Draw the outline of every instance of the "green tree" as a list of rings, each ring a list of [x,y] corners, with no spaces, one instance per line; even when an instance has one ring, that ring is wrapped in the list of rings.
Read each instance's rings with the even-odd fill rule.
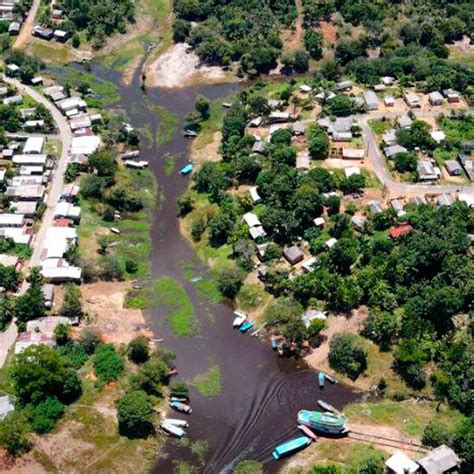
[[[209,100],[205,97],[201,95],[199,95],[196,100],[195,104],[195,108],[196,110],[200,115],[203,120],[207,120],[209,118],[210,112],[210,105]]]
[[[61,323],[56,326],[56,327],[54,331],[54,337],[56,342],[59,346],[63,346],[71,341],[71,332],[70,325],[68,324]]]
[[[130,382],[131,387],[135,390],[142,390],[151,395],[161,398],[163,395],[163,386],[168,384],[170,376],[170,368],[164,359],[157,354],[153,354],[150,359],[141,366],[139,371],[135,374],[131,375]]]
[[[407,153],[400,153],[396,155],[394,159],[395,163],[395,167],[397,171],[402,172],[412,172],[416,171],[417,167],[417,158],[415,153],[409,152]]]
[[[102,151],[98,151],[91,154],[88,160],[88,168],[97,171],[97,176],[102,177],[112,177],[116,174],[117,166],[113,152],[109,150],[104,150]]]
[[[236,297],[242,286],[245,275],[241,270],[236,267],[230,266],[224,266],[218,273],[218,287],[220,292],[226,297],[232,299]]]
[[[27,291],[16,299],[15,306],[15,314],[20,322],[26,322],[32,319],[36,319],[45,315],[44,296],[41,286],[37,284],[31,284]]]
[[[120,398],[117,402],[117,412],[119,431],[121,435],[131,438],[146,438],[154,432],[153,422],[154,418],[154,409],[149,397],[144,391],[135,391]]]
[[[254,460],[244,460],[246,461],[241,461],[235,466],[233,470],[233,474],[263,474],[264,471],[262,463]]]
[[[305,48],[314,59],[321,59],[322,55],[322,47],[324,39],[323,35],[320,31],[313,29],[307,29],[304,34],[304,40]]]
[[[463,420],[456,428],[453,441],[453,447],[458,455],[464,462],[467,467],[474,463],[474,418],[471,413],[470,417]]]
[[[75,48],[77,49],[80,45],[81,44],[80,37],[77,33],[74,33],[71,40],[73,48]]]
[[[142,364],[148,360],[150,356],[150,352],[149,339],[145,336],[138,336],[132,339],[128,345],[128,355],[129,359],[138,364]]]
[[[49,397],[41,402],[32,409],[31,424],[34,431],[41,434],[43,433],[47,433],[53,430],[56,423],[62,416],[64,412],[64,406],[56,397]]]
[[[367,352],[360,338],[356,335],[345,332],[344,331],[343,333],[335,334],[331,340],[328,360],[332,369],[345,374],[354,381],[367,367]]]
[[[340,117],[345,117],[350,115],[354,113],[354,103],[348,95],[344,94],[339,94],[327,103],[326,108],[329,114],[334,115]]]
[[[81,293],[80,289],[77,285],[73,284],[67,284],[63,302],[61,309],[61,315],[70,318],[81,318],[82,314]]]
[[[437,423],[432,421],[426,425],[423,431],[422,437],[422,441],[423,445],[428,446],[435,448],[443,444],[450,444],[450,436],[445,427]]]
[[[95,372],[99,379],[106,383],[117,380],[124,370],[124,364],[122,359],[115,349],[112,344],[102,344],[97,347],[94,354],[93,360]]]
[[[79,338],[79,342],[84,349],[86,353],[90,355],[94,353],[96,349],[102,342],[102,338],[101,334],[97,329],[91,328],[84,328],[81,333]]]
[[[5,295],[0,296],[0,331],[5,330],[7,326],[12,320],[15,313],[15,306],[13,298]]]
[[[313,159],[317,159],[319,160],[327,158],[329,151],[329,139],[327,134],[324,128],[318,125],[314,125],[309,128],[308,133],[308,149],[310,154]]]
[[[24,415],[21,412],[15,411],[6,416],[3,420],[0,420],[0,444],[11,456],[20,456],[30,450],[32,446],[29,437],[29,427]]]

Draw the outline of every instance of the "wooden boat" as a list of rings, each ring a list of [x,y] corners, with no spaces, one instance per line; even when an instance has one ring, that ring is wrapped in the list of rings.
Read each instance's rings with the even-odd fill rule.
[[[252,327],[253,327],[254,323],[252,322],[246,322],[239,329],[241,333],[245,333],[247,331]]]
[[[331,376],[327,374],[325,374],[325,378],[330,382],[333,384],[337,383],[336,382],[336,379]]]
[[[315,435],[313,431],[310,430],[310,428],[304,425],[298,425],[298,429],[299,429],[307,436],[312,440],[315,441],[317,440],[317,436]]]
[[[192,410],[190,406],[182,402],[176,401],[170,401],[169,403],[170,407],[174,409],[183,413],[190,414],[192,413]]]
[[[230,108],[232,107],[232,103],[227,102],[223,102],[222,105],[223,108]]]
[[[186,436],[186,432],[181,428],[173,424],[164,421],[160,423],[160,427],[167,433],[176,437],[180,439]]]
[[[113,227],[111,227],[110,230],[112,233],[120,235],[119,234],[121,233],[120,229]]]
[[[180,172],[183,176],[188,174],[192,172],[193,168],[193,164],[190,163],[181,168]]]
[[[338,410],[328,403],[322,400],[318,400],[317,402],[320,407],[329,412],[336,413],[338,413]]]
[[[246,321],[247,317],[248,316],[244,313],[240,311],[234,311],[235,318],[234,318],[233,322],[233,326],[234,328],[239,327]]]
[[[278,341],[276,337],[272,337],[271,340],[271,345],[273,350],[277,350],[278,346]]]
[[[314,411],[302,410],[298,414],[297,422],[302,425],[307,426],[313,430],[324,433],[333,434],[342,434],[346,428],[345,423],[346,421],[344,416],[335,414]]]
[[[288,441],[277,446],[272,453],[272,456],[277,460],[283,457],[291,455],[307,447],[311,443],[311,439],[306,436],[302,436]]]
[[[189,138],[193,138],[198,136],[198,133],[196,131],[188,129],[185,129],[184,132],[184,136]]]
[[[171,396],[170,399],[170,401],[179,402],[186,402],[188,401],[188,397],[180,396]]]
[[[162,421],[165,423],[167,423],[178,427],[185,428],[189,426],[189,423],[185,420],[175,419],[171,418],[167,418]]]
[[[320,388],[324,388],[325,376],[324,372],[319,372],[318,377],[318,383]]]
[[[123,153],[121,157],[125,160],[128,159],[137,158],[140,154],[139,150],[133,150],[135,151],[131,151]]]

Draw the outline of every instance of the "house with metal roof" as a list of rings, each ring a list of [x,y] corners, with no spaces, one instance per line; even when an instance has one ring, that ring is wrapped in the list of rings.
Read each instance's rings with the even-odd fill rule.
[[[284,258],[292,265],[294,265],[298,263],[304,259],[304,254],[302,250],[295,246],[293,246],[284,249],[283,254]]]
[[[411,118],[410,117],[406,115],[402,115],[397,118],[397,123],[400,128],[406,129],[410,128],[413,122]]]
[[[396,451],[390,458],[385,461],[385,465],[387,470],[387,474],[413,474],[417,472],[419,468],[418,464],[407,456],[401,451]]]
[[[401,153],[406,153],[409,151],[404,147],[400,145],[396,144],[388,147],[384,148],[384,152],[387,158],[390,159],[394,158],[396,156]]]
[[[434,181],[439,179],[440,175],[437,168],[433,163],[432,159],[420,159],[417,164],[417,172],[419,181]]]
[[[441,93],[437,91],[434,91],[430,93],[429,92],[428,97],[429,101],[431,105],[436,106],[443,105],[445,100]]]
[[[425,456],[418,460],[418,463],[421,467],[423,472],[427,474],[442,474],[452,472],[458,469],[461,464],[460,459],[452,449],[445,445],[441,445],[428,453]]]
[[[387,145],[388,146],[396,145],[397,141],[396,130],[392,128],[393,129],[390,129],[386,130],[382,137],[383,143]]]
[[[421,108],[421,101],[417,94],[413,92],[406,92],[402,95],[407,105],[411,108]]]
[[[374,91],[371,90],[367,90],[364,94],[364,101],[369,111],[373,110],[377,110],[379,107],[379,101],[377,96]]]
[[[451,176],[458,176],[462,174],[462,167],[461,165],[458,161],[454,160],[446,160],[444,163],[446,169]]]

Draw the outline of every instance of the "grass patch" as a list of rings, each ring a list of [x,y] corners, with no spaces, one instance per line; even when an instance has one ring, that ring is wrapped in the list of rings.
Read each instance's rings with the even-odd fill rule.
[[[375,134],[379,137],[383,135],[387,130],[391,129],[394,125],[392,121],[390,120],[384,120],[380,119],[378,120],[371,120],[369,121],[369,125]]]
[[[177,128],[179,120],[177,115],[165,107],[154,104],[150,99],[146,98],[144,102],[146,107],[151,111],[158,116],[159,120],[159,124],[157,128],[155,136],[157,145],[161,145],[171,140],[171,139]]]
[[[164,171],[166,176],[170,176],[174,173],[176,165],[176,158],[172,155],[168,155],[163,158],[164,164]]]
[[[38,40],[33,38],[30,38],[26,49],[29,54],[35,57],[39,57],[42,61],[53,64],[66,63],[69,61],[69,50],[67,46],[61,45],[56,46],[42,40]]]
[[[14,356],[14,344],[10,349],[8,353],[4,364],[2,368],[0,368],[0,395],[13,394],[14,390],[13,382],[10,376],[10,371],[9,369]]]
[[[204,373],[196,376],[192,382],[202,397],[215,397],[219,395],[222,390],[221,377],[221,372],[219,366],[214,365]]]
[[[190,448],[192,453],[198,456],[198,458],[202,461],[205,457],[209,450],[209,445],[206,441],[200,440],[198,440],[191,443]]]
[[[464,418],[458,411],[443,405],[438,413],[436,410],[437,402],[426,402],[416,403],[412,400],[400,402],[386,400],[381,402],[357,403],[348,405],[344,410],[349,422],[378,425],[388,425],[396,428],[410,436],[420,438],[424,428],[430,421],[434,421],[447,429],[451,428]]]
[[[205,279],[203,278],[195,283],[195,287],[200,295],[206,298],[213,304],[218,304],[222,300],[222,296],[219,291],[216,282],[212,280]]]
[[[173,333],[178,336],[190,336],[195,332],[196,320],[193,306],[191,300],[183,287],[174,279],[167,277],[162,277],[155,282],[154,287],[154,301],[157,305],[166,307],[168,315],[168,320],[171,326]]]
[[[270,297],[265,291],[262,285],[258,284],[244,284],[239,293],[237,297],[237,303],[238,307],[245,311],[250,311],[255,310],[260,307],[265,305]]]

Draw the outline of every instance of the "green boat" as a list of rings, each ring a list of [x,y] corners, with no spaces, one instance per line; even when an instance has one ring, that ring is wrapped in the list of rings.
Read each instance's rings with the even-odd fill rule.
[[[336,434],[340,434],[344,432],[346,428],[345,426],[346,420],[342,415],[312,411],[303,410],[298,413],[298,424],[305,425],[312,429],[323,433]]]
[[[273,457],[278,460],[282,457],[291,455],[307,447],[311,442],[311,438],[303,436],[288,441],[277,446],[272,453]]]

